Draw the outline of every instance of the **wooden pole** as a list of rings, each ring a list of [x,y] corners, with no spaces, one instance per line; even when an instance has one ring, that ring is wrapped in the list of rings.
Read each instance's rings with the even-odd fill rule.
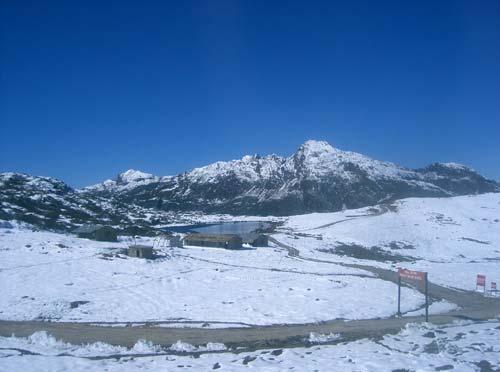
[[[428,273],[425,273],[425,321],[428,322]]]
[[[398,317],[401,317],[400,305],[401,299],[401,277],[398,273],[398,309],[397,313]]]

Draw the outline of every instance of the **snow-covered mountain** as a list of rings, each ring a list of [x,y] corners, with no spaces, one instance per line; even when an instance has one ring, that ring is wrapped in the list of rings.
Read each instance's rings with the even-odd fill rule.
[[[500,191],[499,184],[483,177],[468,167],[453,163],[437,163],[422,169],[412,170],[387,162],[375,160],[358,153],[338,150],[326,142],[310,140],[301,145],[295,153],[289,157],[271,156],[245,156],[241,159],[214,163],[176,176],[159,177],[133,170],[123,173],[114,181],[109,181],[80,191],[85,195],[105,196],[123,202],[140,205],[144,207],[176,211],[197,210],[212,213],[283,215],[340,210],[344,207],[355,208],[373,204],[386,200],[415,196],[450,196]]]
[[[140,171],[138,170],[130,169],[118,175],[115,180],[109,179],[101,183],[86,187],[82,191],[86,192],[99,191],[122,191],[126,189],[134,188],[141,185],[146,185],[153,182],[157,182],[162,179],[151,174]]]

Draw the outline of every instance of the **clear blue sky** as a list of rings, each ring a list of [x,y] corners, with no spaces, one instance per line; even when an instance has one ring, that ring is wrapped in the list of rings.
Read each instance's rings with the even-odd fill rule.
[[[500,179],[500,1],[469,1],[256,1],[36,1],[0,1],[0,171],[17,171],[59,178],[76,187],[95,183],[132,167],[160,175],[174,174],[218,160],[228,160],[255,153],[289,155],[306,139],[323,139],[338,147],[410,167],[420,167],[434,161],[454,161],[464,163],[495,179]]]

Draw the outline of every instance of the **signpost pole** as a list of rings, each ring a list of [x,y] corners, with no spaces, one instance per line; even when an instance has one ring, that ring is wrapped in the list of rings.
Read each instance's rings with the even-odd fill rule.
[[[400,305],[401,299],[401,277],[398,272],[398,311],[397,313],[398,317],[401,317]]]
[[[426,271],[425,276],[425,319],[427,323],[428,321],[428,274]]]
[[[428,322],[428,308],[429,304],[428,293],[428,273],[426,272],[416,271],[402,268],[398,268],[398,316],[401,316],[400,302],[401,300],[401,283],[402,279],[409,280],[413,282],[418,282],[419,289],[421,290],[423,284],[425,289],[425,321]]]

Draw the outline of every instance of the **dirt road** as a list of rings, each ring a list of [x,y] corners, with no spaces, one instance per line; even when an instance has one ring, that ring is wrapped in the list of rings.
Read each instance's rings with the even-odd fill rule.
[[[260,327],[240,328],[207,329],[199,328],[172,328],[156,327],[152,324],[135,327],[108,327],[77,323],[42,322],[30,321],[17,322],[9,321],[0,321],[0,335],[26,337],[37,331],[46,331],[58,339],[75,344],[90,343],[100,341],[114,345],[133,346],[139,339],[144,339],[160,345],[170,345],[180,340],[196,345],[201,345],[210,342],[219,342],[231,347],[243,346],[248,348],[271,347],[281,347],[297,345],[303,345],[311,332],[340,334],[343,340],[351,340],[368,337],[379,337],[389,333],[396,333],[409,322],[423,322],[422,316],[411,317],[375,319],[348,321],[337,320],[314,324],[278,325]],[[466,319],[479,321],[495,318],[500,314],[500,301],[471,295],[466,301],[462,301],[467,307],[448,314],[430,316],[430,322],[437,324],[449,323],[455,320]],[[465,293],[463,299],[467,297]]]

